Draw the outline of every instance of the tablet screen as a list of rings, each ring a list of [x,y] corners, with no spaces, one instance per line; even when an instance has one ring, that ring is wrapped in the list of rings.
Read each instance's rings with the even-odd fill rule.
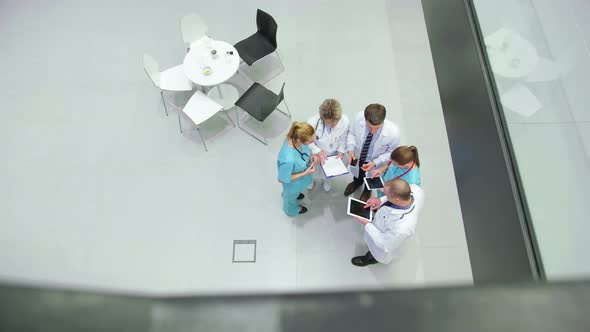
[[[380,189],[384,187],[383,180],[379,177],[375,178],[365,178],[365,181],[369,190],[373,190]]]
[[[372,217],[372,211],[368,208],[365,209],[364,207],[366,203],[350,197],[349,196],[348,214],[360,217],[368,221],[371,221]]]

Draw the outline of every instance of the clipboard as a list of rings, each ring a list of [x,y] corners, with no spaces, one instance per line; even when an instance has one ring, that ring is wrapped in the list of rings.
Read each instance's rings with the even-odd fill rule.
[[[328,156],[323,166],[320,163],[325,178],[330,178],[343,175],[350,173],[349,172],[342,159],[338,159],[336,155]]]

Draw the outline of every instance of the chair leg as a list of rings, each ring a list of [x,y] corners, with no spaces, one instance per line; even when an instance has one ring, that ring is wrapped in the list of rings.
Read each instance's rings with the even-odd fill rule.
[[[279,52],[278,50],[279,49],[275,50],[275,52],[277,55],[280,61],[281,65],[284,71],[285,67]]]
[[[263,143],[263,144],[268,145],[267,141],[265,137],[261,139],[252,133],[244,129],[244,127],[239,127],[240,129],[249,135]]]
[[[180,111],[178,113],[178,119],[179,129],[181,134],[183,133],[182,128],[181,118]]]
[[[285,101],[285,99],[283,99],[283,101],[285,104],[287,111],[288,112],[286,112],[282,110],[277,107],[276,109],[282,113],[290,118],[291,118],[291,114],[289,110],[288,106]]]
[[[208,150],[204,139],[200,131],[199,125],[198,127],[197,125],[197,130],[200,137],[202,141],[206,152],[208,152]]]
[[[253,80],[252,80],[248,75],[238,68],[237,73],[239,75],[246,80],[253,83],[255,81]]]
[[[266,138],[261,139],[249,131],[244,128],[245,127],[240,126],[239,108],[236,108],[236,112],[237,126],[239,128],[246,133],[251,136],[263,143],[263,144],[268,145]],[[262,123],[259,123],[260,126],[263,126]]]
[[[168,116],[168,112],[166,103],[163,95],[163,91],[161,89],[161,96],[165,111],[165,115]]]
[[[289,118],[291,118],[292,117],[290,111],[290,110],[287,103],[286,104],[286,100],[284,97],[283,102],[285,104],[288,114]]]
[[[276,110],[277,110],[286,116],[290,118],[290,115],[288,113],[277,107]]]
[[[227,117],[234,127],[236,127],[236,125],[231,118],[227,112],[228,111],[224,109],[223,111],[224,113]]]

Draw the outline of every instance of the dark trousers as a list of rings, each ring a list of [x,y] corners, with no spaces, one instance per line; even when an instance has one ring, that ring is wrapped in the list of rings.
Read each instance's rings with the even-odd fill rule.
[[[364,179],[366,175],[366,173],[365,171],[361,169],[361,167],[365,162],[359,160],[358,168],[359,172],[358,177],[353,177],[353,181],[357,187],[363,185],[364,185]]]

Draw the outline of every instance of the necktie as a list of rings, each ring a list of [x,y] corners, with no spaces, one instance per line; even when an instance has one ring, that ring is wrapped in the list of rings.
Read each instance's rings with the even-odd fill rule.
[[[363,164],[366,160],[367,155],[373,136],[373,134],[369,132],[364,142],[361,152],[360,156],[360,160]]]

